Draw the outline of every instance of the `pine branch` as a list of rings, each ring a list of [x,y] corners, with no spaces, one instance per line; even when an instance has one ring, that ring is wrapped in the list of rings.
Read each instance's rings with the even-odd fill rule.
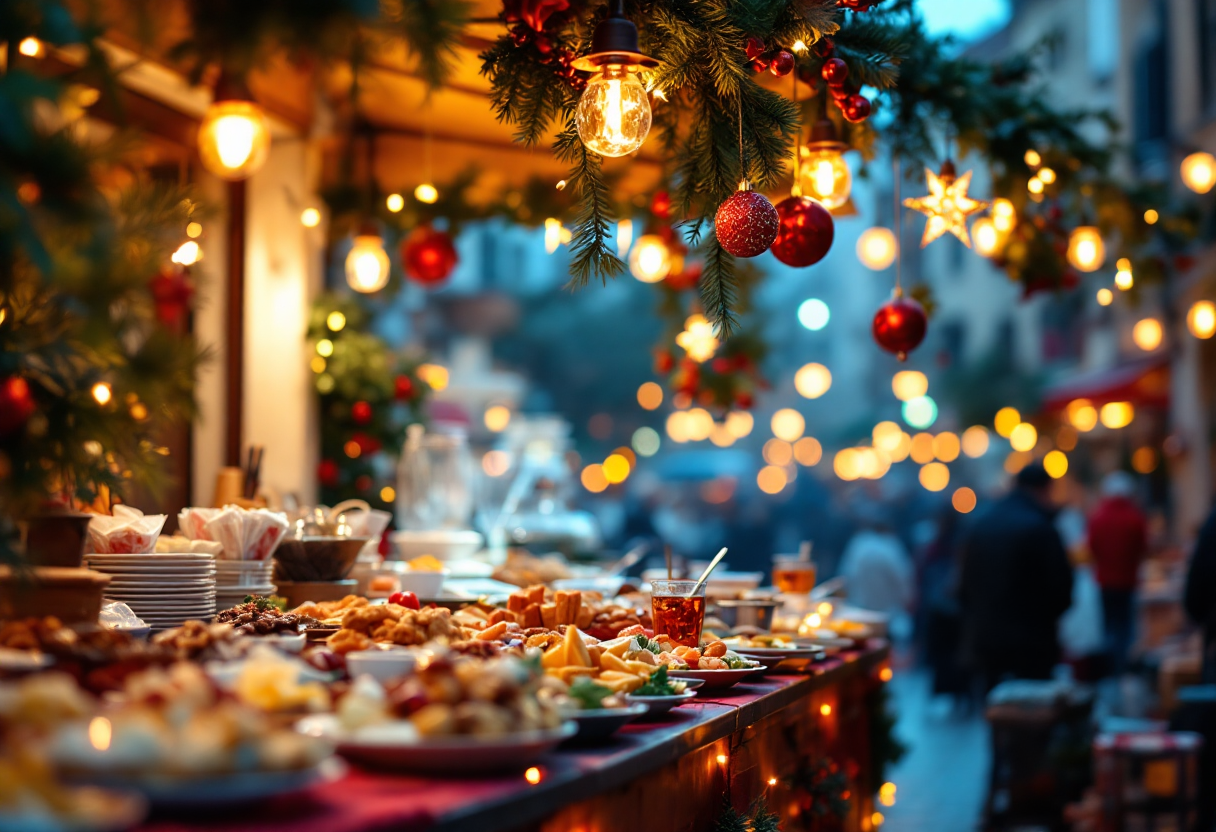
[[[722,249],[715,235],[709,235],[704,243],[706,255],[700,286],[702,305],[709,320],[717,327],[718,337],[724,340],[734,334],[738,327],[738,321],[735,315],[736,294],[738,287],[735,272],[735,258]]]
[[[481,56],[483,63],[481,73],[491,79],[490,99],[497,120],[517,126],[514,141],[530,146],[537,144],[548,131],[552,123],[558,116],[568,93],[568,88],[554,73],[552,68],[537,61],[533,46],[517,47],[509,37],[501,37]]]
[[[609,190],[603,174],[600,157],[586,149],[579,138],[573,116],[569,115],[564,129],[558,135],[553,146],[558,160],[574,166],[567,178],[567,187],[573,189],[579,202],[579,210],[572,232],[571,287],[580,288],[588,284],[592,277],[599,277],[603,282],[624,272],[624,264],[612,249],[610,226],[615,219],[609,197]]]
[[[405,41],[412,55],[416,57],[421,75],[431,89],[439,88],[455,69],[461,35],[475,8],[469,0],[401,0],[394,4],[384,4],[386,18]]]

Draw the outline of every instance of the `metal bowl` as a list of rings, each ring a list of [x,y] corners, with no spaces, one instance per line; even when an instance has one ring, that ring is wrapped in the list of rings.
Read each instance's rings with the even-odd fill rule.
[[[327,536],[286,537],[274,552],[277,578],[295,582],[334,581],[344,579],[352,568],[362,547],[371,538],[365,537]]]
[[[733,630],[739,628],[749,628],[765,632],[771,631],[775,610],[781,606],[781,601],[768,599],[721,599],[716,602],[716,615]]]

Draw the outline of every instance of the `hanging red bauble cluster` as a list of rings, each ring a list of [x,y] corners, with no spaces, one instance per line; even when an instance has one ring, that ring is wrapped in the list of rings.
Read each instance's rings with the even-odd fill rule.
[[[0,381],[0,439],[5,437],[24,427],[35,411],[36,407],[28,382],[20,376],[11,376]]]
[[[732,255],[740,257],[754,257],[769,249],[777,237],[781,226],[781,220],[776,209],[765,196],[749,189],[738,190],[720,205],[715,217],[715,231],[721,247]]]
[[[458,255],[451,239],[447,232],[437,230],[428,225],[422,225],[415,229],[404,242],[402,249],[402,258],[407,276],[416,282],[429,288],[434,288],[447,279],[459,261]]]
[[[555,46],[552,39],[542,31],[548,23],[560,24],[569,9],[569,0],[504,0],[503,19],[509,26],[509,32],[515,45],[521,48],[532,45],[539,54],[541,64],[557,66],[557,73],[569,86],[579,91],[585,88],[587,82],[572,65],[576,57],[572,49]]]
[[[894,354],[901,361],[922,342],[927,330],[927,317],[923,307],[915,300],[905,296],[897,289],[890,300],[879,308],[873,320],[873,337],[882,348]]]
[[[767,50],[763,40],[757,37],[748,37],[745,47],[746,54],[755,72],[759,73],[768,70],[775,76],[784,77],[792,71],[795,65],[795,60],[793,54],[787,50],[781,49]]]
[[[829,95],[846,120],[852,123],[864,121],[871,114],[871,101],[859,93],[858,89],[851,89],[847,83],[849,72],[847,63],[834,55],[834,43],[826,37],[820,41],[819,53],[825,57],[820,73],[828,88]]]
[[[818,200],[804,196],[792,196],[777,204],[776,210],[780,218],[780,229],[772,248],[773,255],[781,262],[792,267],[806,267],[818,262],[828,253],[834,238],[834,223],[831,214]]]

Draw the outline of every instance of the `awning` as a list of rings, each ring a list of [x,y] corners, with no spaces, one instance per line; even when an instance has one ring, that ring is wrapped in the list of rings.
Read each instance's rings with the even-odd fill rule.
[[[1049,385],[1044,392],[1042,410],[1050,412],[1064,409],[1071,401],[1085,399],[1097,406],[1110,402],[1126,401],[1139,405],[1165,407],[1169,400],[1170,379],[1168,356],[1163,355],[1098,370],[1077,374]]]

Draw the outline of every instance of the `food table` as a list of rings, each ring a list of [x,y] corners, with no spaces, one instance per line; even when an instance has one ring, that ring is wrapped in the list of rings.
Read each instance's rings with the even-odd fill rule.
[[[303,793],[211,817],[184,814],[153,817],[139,828],[143,832],[208,832],[219,829],[246,832],[366,832],[376,830],[429,830],[490,832],[519,829],[631,832],[650,829],[710,828],[728,801],[741,811],[763,795],[783,819],[783,829],[805,828],[797,821],[805,808],[792,798],[783,781],[808,759],[829,755],[850,769],[858,792],[840,829],[870,829],[871,797],[880,784],[869,782],[869,698],[881,684],[889,653],[886,641],[872,639],[862,648],[842,652],[798,673],[771,673],[758,681],[719,692],[706,691],[658,721],[629,724],[606,744],[554,752],[538,767],[539,781],[533,784],[522,774],[472,779],[432,779],[366,771],[352,766],[347,776]]]

